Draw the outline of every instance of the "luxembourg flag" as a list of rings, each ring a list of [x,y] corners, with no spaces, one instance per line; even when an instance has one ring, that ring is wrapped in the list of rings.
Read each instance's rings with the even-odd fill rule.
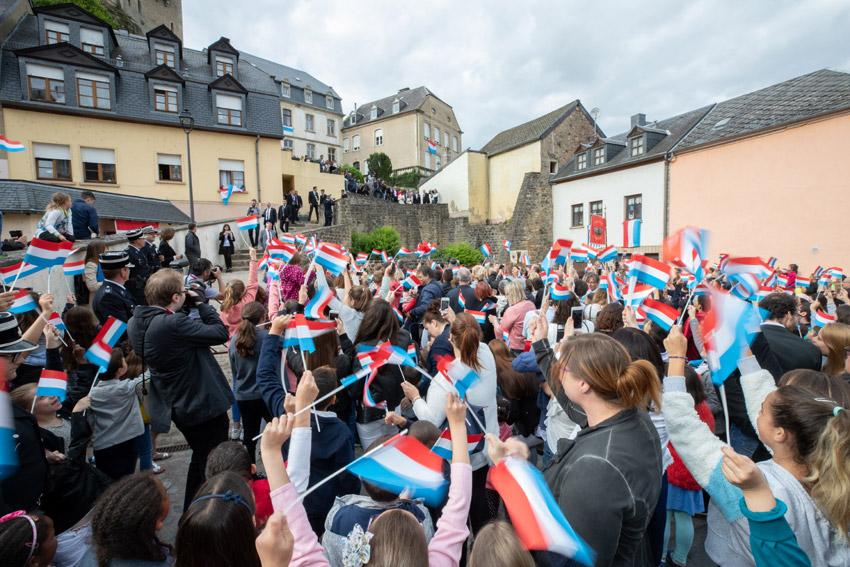
[[[26,150],[25,146],[20,142],[8,140],[5,136],[0,135],[0,149],[3,149],[8,152],[18,152]]]
[[[587,262],[588,260],[588,254],[585,250],[578,248],[573,248],[570,252],[570,261]]]
[[[519,261],[520,263],[525,265],[530,266],[531,264],[529,256],[527,253],[521,255]]]
[[[268,253],[265,253],[258,264],[258,268],[260,271],[264,271],[268,270],[270,257],[269,257]]]
[[[464,295],[460,292],[458,295],[458,302],[461,308],[465,310],[466,302]]]
[[[4,285],[10,285],[16,278],[18,271],[21,271],[19,278],[23,278],[38,272],[43,268],[36,266],[32,266],[19,261],[19,263],[5,267],[0,267],[0,278]]]
[[[386,409],[387,405],[386,401],[376,402],[372,396],[370,388],[371,384],[377,376],[378,367],[372,366],[372,370],[364,385],[364,389],[362,399],[363,404],[367,407],[374,408],[379,408]]]
[[[491,249],[489,245],[490,244],[485,243],[479,248],[482,253],[485,257],[485,258],[491,256]]]
[[[663,290],[666,286],[671,274],[671,266],[666,264],[642,255],[634,254],[631,257],[628,267],[628,273],[629,277],[637,277],[637,281],[650,285],[658,289]]]
[[[415,254],[413,253],[415,252],[405,248],[400,248],[396,254],[396,256],[409,256]]]
[[[623,300],[623,296],[619,284],[615,275],[613,272],[610,272],[604,276],[604,279],[607,280],[607,287],[609,298],[613,301],[619,301]]]
[[[465,310],[465,312],[472,316],[480,325],[486,324],[486,315],[484,312],[480,311],[469,310]]]
[[[559,301],[566,300],[570,299],[571,295],[571,290],[568,288],[557,283],[554,283],[551,289],[551,296],[553,300]]]
[[[33,310],[37,310],[38,307],[35,301],[31,296],[29,291],[25,290],[19,290],[15,292],[13,305],[9,309],[9,313],[17,314],[24,313]]]
[[[625,300],[625,306],[631,306],[636,308],[642,304],[646,298],[647,298],[652,294],[655,289],[652,285],[636,285],[632,292],[631,297]]]
[[[482,451],[485,445],[485,431],[482,430],[479,424],[485,421],[483,407],[467,404],[467,436],[468,452],[470,455]],[[447,419],[442,426],[442,433],[430,450],[445,460],[451,461],[453,455],[452,442],[452,436]],[[471,414],[475,411],[475,415]]]
[[[601,262],[607,262],[617,260],[618,254],[616,247],[612,245],[609,245],[598,252],[597,256],[597,260]]]
[[[581,249],[586,252],[588,259],[596,259],[598,255],[599,251],[595,248],[587,244],[581,244]]]
[[[509,253],[511,248],[511,243],[509,240],[505,239],[504,241],[503,239],[503,246]]]
[[[710,295],[710,289],[704,284],[698,284],[694,289],[694,296],[701,296]]]
[[[828,269],[829,274],[834,278],[842,279],[843,277],[843,271],[841,268],[833,267]]]
[[[587,565],[593,565],[596,554],[578,535],[571,527],[548,487],[542,473],[525,460],[511,457],[502,461],[491,469],[491,481],[503,500],[522,544],[526,549],[550,551],[573,559]]]
[[[812,318],[812,323],[814,327],[823,327],[827,324],[835,322],[835,316],[824,312],[818,309],[815,314]]]
[[[738,361],[759,331],[760,318],[757,311],[750,302],[740,300],[728,293],[717,291],[712,293],[712,307],[703,323],[705,345],[708,364],[711,370],[713,384],[720,386],[737,367]]]
[[[36,238],[32,238],[24,259],[24,263],[43,268],[49,268],[56,266],[63,265],[73,245],[71,241],[53,243]]]
[[[623,246],[627,248],[640,247],[640,237],[641,219],[636,219],[634,220],[630,220],[624,221],[623,226],[624,242]]]
[[[87,360],[99,367],[99,372],[105,372],[109,365],[112,352],[112,347],[99,341],[94,341],[91,346],[84,355]]]
[[[773,288],[765,286],[760,286],[758,290],[757,290],[751,295],[750,300],[760,301],[765,298],[769,295],[774,292]]]
[[[444,500],[448,490],[448,483],[443,476],[442,471],[443,459],[432,452],[416,439],[406,435],[399,434],[385,442],[382,446],[347,465],[347,469],[353,474],[370,483],[396,494],[406,493],[410,498],[423,498],[429,506],[438,507]]]
[[[438,358],[437,365],[439,372],[454,386],[458,393],[459,397],[464,398],[468,389],[476,385],[480,380],[480,376],[460,361],[449,355],[445,355]]]
[[[314,352],[316,349],[313,339],[336,329],[336,323],[332,321],[327,322],[321,321],[311,321],[301,314],[296,314],[285,331],[283,348],[297,346],[303,351]]]
[[[774,271],[763,262],[760,258],[754,257],[741,257],[739,258],[727,258],[721,262],[721,270],[728,276],[735,274],[750,273],[754,274],[757,278],[762,279],[769,278]]]
[[[18,441],[14,421],[12,403],[10,399],[8,382],[4,379],[0,377],[0,481],[12,475],[18,468],[18,461],[16,447]]]
[[[370,256],[372,255],[381,256],[382,252],[382,251],[376,249],[372,249]]]
[[[65,276],[70,276],[83,275],[85,272],[85,264],[84,260],[80,260],[75,262],[69,261],[70,257],[64,261],[63,266],[63,272]]]
[[[267,246],[267,251],[272,259],[278,260],[284,263],[288,263],[297,251],[294,246],[282,242],[276,239],[272,239]]]
[[[112,316],[110,316],[101,328],[98,334],[95,338],[95,342],[101,342],[113,348],[124,333],[128,325]]]
[[[356,257],[355,262],[358,264],[364,264],[368,261],[368,256],[364,253],[359,253]]]
[[[304,307],[304,315],[307,317],[317,319],[323,319],[323,317],[325,310],[333,298],[334,294],[327,286],[319,286],[316,291],[313,297]]]
[[[416,354],[416,348],[415,344],[411,343],[408,347],[407,350],[407,354],[414,362],[415,364]]]
[[[428,140],[428,149],[429,153],[433,154],[437,154],[436,142],[432,140]]]
[[[348,263],[348,257],[343,253],[335,249],[324,242],[319,245],[315,258],[315,262],[330,271],[335,276],[339,276],[345,270]]]
[[[412,289],[417,288],[422,285],[420,280],[414,275],[411,275],[403,280],[402,284],[404,288],[408,289]]]
[[[810,279],[811,278],[798,276],[796,279],[796,284],[794,284],[798,287],[808,288],[810,285]]]
[[[673,307],[650,298],[644,300],[642,308],[647,318],[657,324],[668,332],[676,321],[680,313]]]
[[[380,255],[383,263],[384,262],[385,263],[389,261],[389,257],[386,251],[381,251]]]
[[[43,369],[41,373],[35,395],[42,397],[57,397],[61,401],[65,400],[67,388],[67,375],[65,372]]]
[[[48,320],[51,325],[59,331],[64,332],[68,330],[64,323],[61,317],[58,312],[53,311]]]
[[[232,194],[235,186],[231,184],[227,187],[220,187],[220,194],[222,201],[225,206],[227,205]]]
[[[403,324],[404,322],[404,318],[402,314],[397,308],[393,307],[392,308],[400,323]]]
[[[294,246],[296,244],[296,240],[294,235],[290,234],[284,234],[280,237],[280,241],[286,244],[289,244]]]
[[[777,265],[778,259],[775,257],[770,257],[766,263],[768,266],[772,268],[776,268],[776,263]]]

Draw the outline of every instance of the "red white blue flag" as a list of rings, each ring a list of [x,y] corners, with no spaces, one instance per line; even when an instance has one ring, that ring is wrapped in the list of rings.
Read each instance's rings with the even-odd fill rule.
[[[823,327],[828,324],[835,322],[835,316],[824,312],[818,309],[812,318],[812,323],[814,327]]]
[[[99,367],[100,372],[105,372],[108,368],[112,352],[112,348],[111,346],[98,341],[94,341],[91,346],[86,352],[84,356],[88,360],[93,364]]]
[[[711,371],[712,382],[716,385],[722,385],[726,379],[737,367],[738,361],[749,346],[759,330],[760,319],[757,311],[749,302],[741,300],[728,293],[715,290],[712,294],[712,307],[703,323],[703,329],[707,360]]]
[[[18,441],[16,433],[12,403],[10,399],[8,382],[2,377],[0,377],[0,481],[4,480],[16,472],[18,468],[18,461],[16,447]]]
[[[68,241],[64,242],[51,242],[36,238],[33,238],[30,243],[25,256],[24,263],[43,268],[49,268],[62,265],[70,252],[74,243]]]
[[[17,314],[24,313],[33,310],[37,310],[38,306],[28,290],[19,290],[15,292],[13,304],[9,309],[9,313]]]
[[[597,256],[597,260],[601,262],[607,262],[617,260],[618,254],[616,247],[612,245],[609,245],[598,252]]]
[[[417,288],[422,285],[420,280],[414,275],[411,275],[403,280],[402,284],[404,288],[408,289],[412,289]]]
[[[17,141],[13,141],[8,139],[4,136],[0,135],[0,148],[8,152],[18,152],[26,150],[25,146],[21,143]]]
[[[65,400],[67,388],[67,374],[63,372],[45,369],[42,369],[35,395],[42,397],[58,397],[60,402]]]
[[[468,389],[476,385],[480,380],[480,376],[469,367],[453,357],[448,355],[440,356],[437,362],[438,371],[456,388],[459,397],[464,398]]]
[[[485,258],[490,256],[491,254],[491,250],[490,245],[486,243],[481,246],[480,245],[480,250],[485,257]]]
[[[70,276],[83,275],[85,272],[85,264],[84,260],[74,261],[70,261],[70,257],[64,260],[63,267],[63,272],[65,276]]]
[[[483,311],[465,310],[465,312],[473,317],[478,323],[482,325],[486,324],[486,315]]]
[[[327,243],[323,242],[319,245],[315,258],[315,262],[325,268],[336,276],[340,275],[346,268],[348,262],[348,258],[345,253],[339,251]]]
[[[642,255],[634,254],[631,257],[627,265],[629,278],[636,277],[638,282],[644,283],[661,290],[665,289],[670,277],[672,267],[666,264]]]
[[[641,237],[640,231],[642,222],[639,218],[634,220],[626,220],[623,224],[623,234],[624,242],[623,246],[627,248],[640,247]]]
[[[317,319],[323,319],[325,311],[334,296],[334,292],[326,286],[318,286],[312,299],[304,306],[304,315],[307,317]]]
[[[336,330],[336,323],[332,321],[327,322],[321,321],[311,321],[301,314],[296,314],[287,327],[284,336],[284,348],[297,346],[301,351],[312,352],[316,350],[314,339],[319,336]]]
[[[680,313],[674,307],[652,299],[648,298],[643,301],[642,307],[647,319],[653,321],[668,332],[677,319]]]
[[[572,294],[570,289],[557,283],[554,283],[551,288],[551,296],[553,300],[559,301],[571,299],[570,298]]]
[[[119,320],[112,316],[110,316],[101,328],[98,334],[95,338],[96,343],[99,341],[113,348],[124,333],[127,327],[126,323]]]

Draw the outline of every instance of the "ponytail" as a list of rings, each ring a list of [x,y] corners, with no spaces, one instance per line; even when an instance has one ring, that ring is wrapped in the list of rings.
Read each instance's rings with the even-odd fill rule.
[[[850,410],[834,406],[833,415],[829,417],[826,425],[819,437],[814,451],[808,459],[810,474],[804,480],[808,485],[812,497],[824,515],[838,531],[840,539],[847,538],[850,527],[850,508],[847,504],[850,493],[850,433]]]
[[[467,313],[458,313],[455,319],[451,326],[451,338],[453,346],[460,352],[460,361],[476,371],[480,370],[482,367],[478,359],[478,354],[479,346],[483,336],[480,328],[480,324],[472,316]]]
[[[265,314],[265,310],[261,304],[257,302],[250,302],[243,307],[241,312],[242,320],[240,326],[234,338],[234,347],[238,355],[243,358],[248,358],[254,356],[254,347],[256,344],[256,327],[260,322]]]
[[[637,407],[644,410],[650,410],[650,400],[658,410],[661,406],[661,385],[655,367],[646,360],[637,360],[629,364],[616,382],[616,387],[618,402],[626,408]]]
[[[246,288],[244,283],[240,280],[232,280],[225,286],[224,295],[220,308],[221,313],[225,313],[241,301],[245,294]]]

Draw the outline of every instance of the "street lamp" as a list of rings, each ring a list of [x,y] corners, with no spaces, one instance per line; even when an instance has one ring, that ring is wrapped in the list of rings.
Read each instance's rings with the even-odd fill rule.
[[[192,172],[190,146],[189,135],[193,129],[194,125],[194,119],[189,110],[184,108],[183,112],[179,116],[181,126],[186,135],[187,147],[188,174],[189,190],[190,217],[192,222],[195,223],[194,205],[192,179]]]

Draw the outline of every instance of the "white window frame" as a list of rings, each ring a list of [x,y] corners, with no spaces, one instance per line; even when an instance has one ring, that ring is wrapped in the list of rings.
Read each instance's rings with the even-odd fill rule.
[[[349,137],[348,139],[347,137],[343,139],[343,153],[345,154],[349,153]]]
[[[281,96],[283,97],[290,98],[291,94],[290,88],[290,84],[288,80],[283,80],[281,83]]]
[[[90,54],[100,56],[104,56],[105,50],[103,35],[102,31],[84,27],[80,27],[80,38],[82,50]]]
[[[425,158],[424,163],[425,161],[425,167],[428,169],[432,168],[431,167],[430,153],[426,152],[425,154]]]
[[[630,157],[636,157],[645,154],[645,139],[643,135],[641,135],[630,139]]]
[[[373,119],[377,119],[378,113],[378,108],[375,106],[373,106],[370,111],[370,119],[375,120]]]
[[[456,136],[452,136],[452,151],[456,152],[457,154],[458,150],[458,140]]]
[[[443,136],[444,145],[447,149],[449,146],[449,136],[448,132],[444,131]]]
[[[397,100],[393,102],[392,110],[393,114],[398,114],[400,111],[400,101]]]
[[[170,182],[179,183],[183,182],[182,171],[182,156],[170,154],[157,154],[157,180],[160,182]],[[169,178],[162,178],[163,167],[167,167]],[[176,178],[170,177],[176,173],[177,177]],[[174,167],[178,168],[175,173]]]
[[[583,170],[587,168],[587,152],[581,152],[576,157],[576,170]]]
[[[327,136],[332,137],[336,137],[335,120],[333,119],[327,119]]]
[[[355,134],[352,138],[352,152],[356,152],[360,150],[360,136],[359,134]]]
[[[244,188],[244,161],[238,160],[219,159],[219,164],[220,186],[225,187],[229,186],[231,184],[238,186],[236,187]]]
[[[316,157],[316,145],[313,143],[307,143],[306,146],[306,152],[307,156],[311,159],[315,159]]]
[[[383,144],[383,132],[382,128],[379,128],[374,130],[373,140],[375,146],[382,146]]]
[[[594,166],[604,165],[605,161],[605,147],[595,148],[593,155],[593,162]]]
[[[307,86],[304,91],[305,102],[308,103],[312,104],[313,100],[312,101],[312,96],[313,92],[311,87]]]
[[[334,99],[332,95],[327,93],[326,98],[326,108],[333,110],[334,106]]]
[[[315,132],[315,116],[312,114],[305,114],[305,130],[309,132]]]
[[[430,140],[430,124],[426,122],[424,122],[424,130],[423,128],[424,137],[426,140]]]
[[[433,135],[434,133],[433,140],[436,145],[440,145],[440,131],[438,127],[434,125],[433,130]]]
[[[329,146],[327,149],[328,160],[326,161],[331,162],[335,162],[336,160],[336,148],[334,147]]]

